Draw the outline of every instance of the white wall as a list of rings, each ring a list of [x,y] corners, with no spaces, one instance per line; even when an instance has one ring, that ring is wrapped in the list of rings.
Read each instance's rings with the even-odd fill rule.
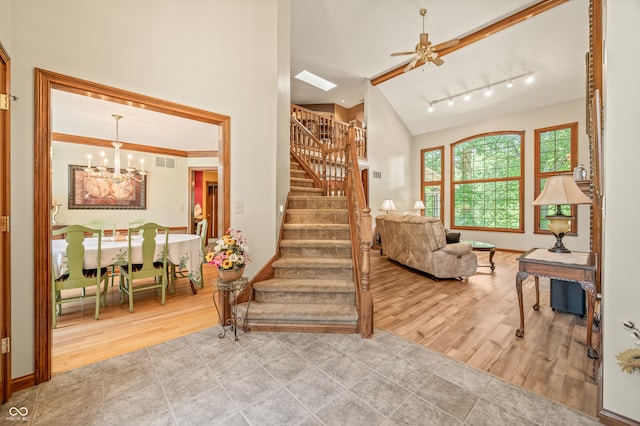
[[[419,192],[410,191],[412,177],[410,173],[411,163],[418,160],[413,153],[411,145],[412,136],[379,89],[368,84],[365,98],[367,131],[367,143],[369,171],[369,203],[372,218],[383,213],[379,209],[385,198],[392,198],[398,210],[396,213],[411,213],[415,200],[419,198]],[[381,179],[374,178],[374,172],[381,172]],[[375,228],[375,220],[372,224]]]
[[[640,82],[638,78],[640,58],[629,50],[630,40],[640,40],[640,2],[636,0],[614,0],[606,2],[605,43],[605,60],[604,139],[604,189],[606,209],[604,213],[603,300],[603,343],[602,358],[603,380],[603,409],[640,422],[640,372],[629,374],[623,372],[617,364],[616,355],[631,348],[640,349],[640,342],[631,340],[629,331],[622,326],[622,321],[631,321],[640,327],[640,287],[634,266],[638,260],[638,242],[640,238],[640,227],[637,222],[640,209],[640,198],[633,176],[637,173],[640,154],[640,144],[638,140],[638,110],[637,100],[640,95]]]
[[[2,25],[0,25],[0,41],[5,49],[8,50],[10,49],[11,37],[11,21],[8,19],[4,19]],[[0,17],[6,17],[10,16],[11,4],[11,0],[0,0]]]
[[[117,229],[126,229],[130,221],[141,218],[169,227],[189,227],[189,197],[187,157],[169,157],[176,161],[176,168],[165,168],[155,167],[155,159],[156,155],[137,152],[133,153],[136,159],[144,158],[145,162],[145,168],[149,173],[146,179],[146,209],[142,210],[86,209],[68,209],[69,170],[67,165],[81,165],[86,166],[86,156],[90,151],[95,159],[101,149],[92,149],[87,145],[68,143],[56,141],[52,144],[52,197],[58,200],[62,205],[56,218],[58,223],[67,224],[81,224],[96,219],[114,221]],[[109,160],[113,162],[113,149],[104,149]],[[128,151],[121,151],[121,161],[125,162]]]
[[[585,99],[578,99],[548,107],[461,126],[416,136],[412,149],[413,156],[419,157],[421,149],[440,146],[444,146],[444,162],[445,166],[444,181],[444,226],[450,228],[450,203],[451,159],[450,145],[462,139],[486,132],[510,130],[517,131],[525,130],[524,150],[525,158],[525,191],[524,195],[525,233],[461,230],[464,239],[488,241],[500,248],[518,250],[527,250],[534,247],[551,247],[555,242],[554,236],[534,234],[534,208],[530,205],[534,200],[534,178],[533,174],[534,152],[534,129],[574,122],[578,121],[578,162],[589,168],[589,147],[585,122]],[[578,251],[589,251],[590,223],[589,206],[578,206],[578,236],[565,236],[563,240],[568,249]],[[411,192],[420,195],[420,162],[418,158],[411,162]]]
[[[1,34],[6,37],[6,24],[11,28],[6,47],[12,60],[12,92],[21,99],[12,105],[11,126],[12,270],[21,272],[12,276],[12,377],[20,377],[34,372],[34,358],[33,207],[34,73],[36,67],[226,115],[231,117],[231,225],[244,231],[248,239],[253,259],[246,272],[251,277],[274,252],[275,230],[275,193],[276,111],[278,94],[277,39],[277,0],[247,0],[239,2],[216,0],[181,2],[173,0],[115,0],[107,2],[89,2],[82,0],[16,0],[10,2],[9,14],[2,16]],[[7,10],[7,0],[0,0],[3,13]],[[242,212],[237,208],[241,202],[243,206]]]

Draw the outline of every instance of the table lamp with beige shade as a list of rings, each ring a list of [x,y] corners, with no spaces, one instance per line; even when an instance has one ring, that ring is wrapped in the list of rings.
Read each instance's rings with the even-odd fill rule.
[[[385,199],[383,202],[383,203],[379,210],[382,211],[386,211],[387,215],[389,212],[390,211],[396,211],[397,209],[392,199]]]
[[[426,207],[425,206],[424,202],[421,200],[417,200],[414,205],[413,208],[417,213],[415,214],[420,215],[421,215],[421,210],[425,210]]]
[[[572,176],[568,175],[556,175],[548,178],[544,188],[540,194],[532,204],[536,206],[543,205],[556,205],[556,214],[544,217],[549,221],[549,229],[556,238],[556,243],[548,251],[559,253],[571,253],[571,251],[565,247],[562,241],[563,237],[568,233],[571,228],[571,220],[576,217],[561,214],[561,205],[590,204],[593,202],[579,189]]]

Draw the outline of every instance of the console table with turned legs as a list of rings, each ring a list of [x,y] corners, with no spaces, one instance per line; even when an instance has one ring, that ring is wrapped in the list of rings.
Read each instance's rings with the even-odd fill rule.
[[[546,249],[533,248],[517,258],[519,265],[519,270],[516,275],[516,287],[520,318],[520,326],[516,333],[517,337],[524,337],[524,315],[522,289],[522,283],[530,274],[535,277],[536,302],[533,306],[533,310],[539,310],[539,285],[538,280],[540,276],[558,280],[578,282],[587,293],[587,356],[596,360],[599,356],[597,351],[592,345],[592,331],[594,316],[594,309],[597,295],[595,281],[596,266],[594,254],[581,252],[563,253],[550,252]]]

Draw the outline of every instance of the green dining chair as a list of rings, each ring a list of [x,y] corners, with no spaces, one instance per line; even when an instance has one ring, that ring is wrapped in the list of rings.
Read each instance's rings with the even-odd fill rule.
[[[52,300],[52,310],[53,328],[57,328],[57,317],[62,314],[62,304],[69,302],[95,298],[95,319],[99,319],[99,310],[101,300],[103,306],[107,306],[106,298],[108,279],[107,267],[101,267],[101,248],[102,236],[100,230],[79,225],[71,225],[51,232],[54,236],[64,235],[67,243],[66,252],[68,269],[60,277],[56,277],[53,265],[51,270],[52,278],[51,284]],[[84,269],[84,258],[85,250],[84,246],[85,234],[94,234],[98,235],[98,244],[96,262],[97,267],[93,269]],[[63,290],[82,289],[80,296],[63,297]],[[86,295],[84,288],[95,287],[95,294]],[[100,285],[104,280],[104,289],[101,290]]]
[[[169,227],[164,227],[154,223],[150,222],[136,227],[129,228],[128,233],[128,251],[127,253],[128,263],[120,266],[120,274],[119,287],[121,295],[121,299],[120,303],[124,303],[125,294],[128,295],[130,312],[133,312],[134,294],[136,292],[151,289],[155,289],[161,293],[161,305],[165,305],[166,288],[168,284],[167,265],[167,258]],[[132,254],[134,249],[133,239],[134,235],[142,235],[142,263],[133,263],[133,259]],[[160,233],[164,233],[164,247],[160,259],[154,259],[156,247],[156,236]],[[143,283],[135,285],[136,280]]]
[[[149,223],[152,221],[143,218],[139,218],[139,219],[129,222],[128,225],[129,228],[136,227],[138,227],[144,224]],[[142,230],[140,230],[138,235],[142,235]]]
[[[83,227],[84,226],[100,230],[100,234],[105,238],[105,229],[108,230],[110,229],[112,233],[112,236],[115,236],[116,229],[115,222],[100,219],[96,219],[88,222],[83,223]],[[112,286],[114,285],[116,273],[116,265],[109,265],[109,273],[111,285]],[[97,237],[99,232],[93,233],[93,237]]]

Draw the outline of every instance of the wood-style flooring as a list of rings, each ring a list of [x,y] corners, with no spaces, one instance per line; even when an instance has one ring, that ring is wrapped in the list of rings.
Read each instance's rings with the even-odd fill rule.
[[[525,315],[525,338],[516,338],[515,332],[519,324],[515,287],[518,253],[497,251],[494,260],[498,266],[493,274],[487,267],[480,267],[476,274],[464,281],[450,280],[436,281],[421,273],[402,266],[371,250],[371,284],[374,300],[374,325],[382,328],[534,392],[595,417],[597,406],[597,362],[586,357],[586,320],[575,315],[555,312],[549,306],[548,281],[541,279],[541,309],[535,312],[531,307],[534,301],[533,278],[528,278],[523,284]],[[94,321],[93,301],[65,305],[53,335],[53,375],[210,327],[218,323],[212,299],[216,270],[204,265],[206,287],[193,296],[185,278],[178,280],[175,293],[167,296],[166,306],[161,306],[153,290],[136,294],[134,313],[129,313],[127,304],[120,305],[117,286],[109,288],[108,307],[100,309],[100,320]],[[479,264],[487,262],[488,253],[478,252]],[[595,328],[594,345],[599,346],[599,329]]]

